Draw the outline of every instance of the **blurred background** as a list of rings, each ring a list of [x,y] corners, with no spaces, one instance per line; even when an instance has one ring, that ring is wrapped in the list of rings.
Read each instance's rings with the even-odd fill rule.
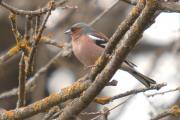
[[[156,19],[155,23],[145,31],[143,37],[131,53],[129,54],[128,59],[137,65],[137,69],[141,72],[157,81],[157,83],[167,82],[167,86],[161,89],[160,91],[168,90],[180,86],[180,14],[176,13],[161,13]],[[113,4],[114,0],[73,0],[67,3],[69,6],[78,7],[77,9],[61,9],[59,8],[53,11],[47,23],[45,33],[52,36],[52,39],[58,42],[70,42],[70,37],[65,35],[62,33],[73,24],[79,22],[89,23],[93,20],[104,10]],[[109,116],[110,120],[131,120],[129,119],[147,120],[173,105],[176,104],[180,105],[180,96],[179,92],[173,92],[148,98],[146,94],[153,93],[157,91],[150,91],[152,92],[141,93],[129,99],[127,103],[117,108],[111,112]],[[41,76],[35,89],[29,96],[29,103],[43,98],[54,92],[58,92],[62,88],[69,86],[76,80],[87,72],[78,60],[72,55],[66,58],[60,58],[58,62],[53,65],[45,74]],[[109,37],[113,34],[117,27],[126,16],[132,7],[124,2],[120,2],[103,17],[92,26]],[[20,59],[20,55],[17,55],[0,65],[0,93],[2,93],[18,86],[18,64]],[[130,90],[134,88],[143,87],[138,81],[126,72],[118,70],[112,79],[118,80],[118,85],[114,87],[107,87],[102,91],[102,95],[110,95],[112,96]],[[12,34],[10,22],[8,19],[9,13],[8,11],[0,6],[0,55],[2,55],[15,44],[15,39]],[[59,49],[54,46],[48,45],[41,45],[38,49],[36,60],[36,70],[37,70],[44,66],[52,57],[56,55]],[[13,6],[26,10],[33,10],[45,6],[48,1],[46,0],[41,1],[35,0],[18,0],[18,2],[14,0],[6,0],[5,2]],[[15,107],[17,98],[13,97],[9,99],[0,100],[0,107],[8,110]],[[24,33],[24,27],[25,21],[23,17],[18,17],[18,28],[20,32]],[[104,107],[100,105],[92,105],[88,111],[94,112],[102,109]],[[109,109],[127,98],[123,98],[114,101],[106,105]],[[39,120],[42,116],[38,115],[29,119],[35,120]],[[164,120],[178,120],[178,118],[168,117]]]

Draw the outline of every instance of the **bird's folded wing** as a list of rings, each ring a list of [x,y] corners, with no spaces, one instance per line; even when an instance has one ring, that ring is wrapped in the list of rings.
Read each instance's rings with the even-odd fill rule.
[[[89,37],[93,40],[96,44],[97,45],[103,48],[105,48],[105,47],[107,43],[108,39],[104,34],[96,32],[91,32],[93,33],[89,33],[88,36]]]

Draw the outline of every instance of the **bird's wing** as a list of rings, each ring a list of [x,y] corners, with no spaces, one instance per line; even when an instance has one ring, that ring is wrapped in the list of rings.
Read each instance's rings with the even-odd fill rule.
[[[108,37],[107,37],[102,33],[94,31],[94,32],[88,34],[88,38],[89,37],[93,40],[95,41],[93,42],[97,43],[95,44],[103,48],[105,48],[108,41]],[[124,59],[125,64],[132,68],[137,67],[135,64],[126,59],[125,61]]]
[[[96,44],[97,45],[103,48],[105,48],[106,44],[108,40],[108,38],[103,34],[102,33],[92,32],[93,33],[89,33],[88,36],[90,39],[91,37],[92,41],[93,39]]]

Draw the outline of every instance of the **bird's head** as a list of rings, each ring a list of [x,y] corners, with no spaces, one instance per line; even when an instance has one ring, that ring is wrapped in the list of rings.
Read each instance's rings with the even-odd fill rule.
[[[69,29],[64,32],[66,34],[73,35],[77,34],[75,35],[79,34],[77,35],[82,35],[87,34],[92,32],[93,30],[90,26],[84,23],[77,23],[73,25],[69,28],[71,29]]]

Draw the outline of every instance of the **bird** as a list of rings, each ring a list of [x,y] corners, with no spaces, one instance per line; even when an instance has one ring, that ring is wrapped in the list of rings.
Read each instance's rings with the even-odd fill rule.
[[[74,54],[77,59],[85,66],[93,66],[101,55],[105,49],[107,43],[109,39],[102,33],[97,31],[93,28],[87,24],[85,23],[80,22],[73,25],[67,30],[63,33],[70,35],[71,36],[72,48]],[[124,60],[122,64],[121,65],[120,69],[129,73],[142,83],[145,87],[149,88],[152,84],[156,84],[156,81],[146,76],[139,72],[135,69],[136,65],[128,60]]]

